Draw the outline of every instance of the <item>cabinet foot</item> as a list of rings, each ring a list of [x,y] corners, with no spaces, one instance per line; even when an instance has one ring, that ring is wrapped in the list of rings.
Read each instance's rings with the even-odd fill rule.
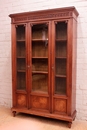
[[[16,111],[11,112],[13,113],[13,117],[17,116],[16,115]]]
[[[68,127],[71,128],[72,122],[68,122]]]

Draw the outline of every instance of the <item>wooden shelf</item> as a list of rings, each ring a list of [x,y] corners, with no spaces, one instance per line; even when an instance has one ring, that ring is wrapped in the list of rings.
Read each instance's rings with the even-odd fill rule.
[[[56,75],[56,77],[62,78],[66,78],[66,75]]]
[[[25,42],[25,40],[17,40],[17,42]]]
[[[17,72],[26,72],[26,70],[17,70]]]
[[[61,42],[66,42],[68,40],[66,39],[56,39],[56,41]]]
[[[48,57],[32,57],[32,59],[48,59]]]
[[[67,59],[67,57],[54,57],[57,59]]]
[[[32,71],[32,73],[35,73],[38,74],[36,73],[41,74],[48,74],[48,72],[40,71]]]
[[[25,59],[26,57],[17,56],[18,59]]]
[[[49,40],[47,39],[32,39],[33,42],[38,42],[36,41],[40,42],[43,41],[44,42]]]

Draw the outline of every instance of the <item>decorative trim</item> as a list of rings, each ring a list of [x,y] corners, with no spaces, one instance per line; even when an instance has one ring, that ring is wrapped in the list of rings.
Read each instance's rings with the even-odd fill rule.
[[[30,15],[29,17],[29,15],[22,17],[24,16],[19,17],[21,16],[14,18],[14,20],[15,22],[20,21],[28,21],[36,19],[45,19],[43,18],[48,19],[49,19],[61,17],[71,17],[72,16],[72,12],[62,12],[58,13],[49,14],[45,15],[47,14],[37,15]]]

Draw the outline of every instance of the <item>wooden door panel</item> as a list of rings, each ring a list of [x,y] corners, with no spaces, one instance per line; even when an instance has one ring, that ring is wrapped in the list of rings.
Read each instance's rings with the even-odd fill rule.
[[[54,112],[65,113],[67,112],[67,100],[65,99],[56,99],[55,97],[54,102]]]
[[[49,98],[48,97],[36,96],[32,95],[34,96],[31,96],[31,108],[40,109],[44,110],[48,110],[49,108]]]
[[[16,97],[16,102],[18,107],[27,107],[27,96],[24,94],[18,94],[16,95],[17,99]]]

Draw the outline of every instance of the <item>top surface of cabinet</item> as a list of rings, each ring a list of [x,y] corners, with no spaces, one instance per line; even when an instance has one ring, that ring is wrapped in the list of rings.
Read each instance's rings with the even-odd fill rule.
[[[55,19],[62,18],[72,18],[72,17],[76,19],[76,18],[78,15],[78,13],[76,9],[74,8],[76,7],[68,7],[64,8],[59,8],[47,10],[36,11],[28,12],[13,14],[8,15],[12,18],[12,22],[11,20],[12,23],[24,22],[33,21],[46,19],[45,20]]]

